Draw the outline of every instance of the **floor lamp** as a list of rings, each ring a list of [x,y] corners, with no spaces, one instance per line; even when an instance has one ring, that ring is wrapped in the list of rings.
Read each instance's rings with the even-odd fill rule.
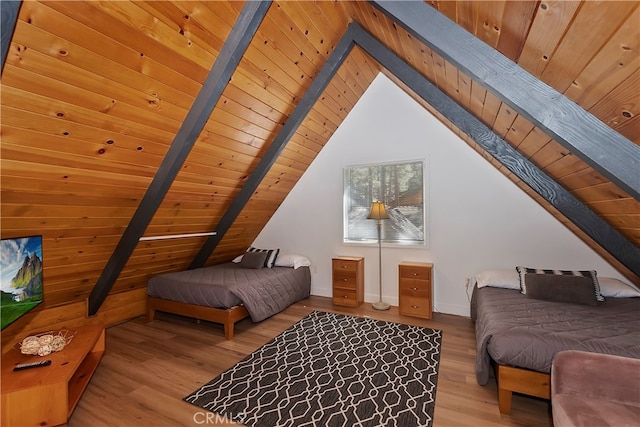
[[[369,215],[368,215],[367,219],[373,219],[377,220],[377,229],[379,252],[379,301],[372,304],[372,307],[377,310],[388,310],[390,306],[382,301],[382,270],[381,247],[381,228],[383,219],[389,219],[388,215],[383,202],[372,202]]]

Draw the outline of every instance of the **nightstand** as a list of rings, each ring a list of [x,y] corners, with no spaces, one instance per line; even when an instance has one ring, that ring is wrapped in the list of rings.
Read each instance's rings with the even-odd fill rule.
[[[432,317],[432,306],[433,302],[432,293],[432,279],[433,263],[403,262],[399,264],[399,310],[400,314],[429,319]]]
[[[337,257],[332,259],[332,283],[333,303],[337,305],[354,307],[358,307],[364,300],[364,258],[360,257]]]

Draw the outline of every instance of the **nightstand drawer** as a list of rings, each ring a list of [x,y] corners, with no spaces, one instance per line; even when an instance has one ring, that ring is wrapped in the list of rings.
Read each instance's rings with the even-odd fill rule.
[[[399,311],[403,314],[425,318],[430,319],[431,317],[431,300],[426,298],[420,298],[405,296],[400,300]]]
[[[350,259],[334,258],[332,261],[332,268],[333,272],[338,272],[340,271],[356,273],[357,272],[359,263],[355,261]]]
[[[333,278],[333,285],[336,287],[343,288],[356,289],[358,280],[356,273],[340,271],[335,271]]]
[[[338,289],[334,288],[333,293],[333,303],[337,305],[346,306],[358,307],[360,304],[357,299],[357,294],[355,288],[354,290],[342,289]]]
[[[407,279],[401,278],[399,284],[399,290],[401,295],[414,296],[414,297],[429,298],[431,297],[431,281],[421,280]]]
[[[400,265],[399,270],[399,275],[400,279],[416,279],[430,281],[431,277],[431,269],[419,266],[409,265]]]

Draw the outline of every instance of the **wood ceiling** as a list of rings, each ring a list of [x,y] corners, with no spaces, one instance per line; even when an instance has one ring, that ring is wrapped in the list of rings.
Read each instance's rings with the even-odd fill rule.
[[[2,72],[1,237],[43,234],[47,307],[87,299],[127,229],[244,6],[242,2],[210,1],[23,1]],[[350,22],[356,22],[570,192],[637,248],[640,244],[640,202],[532,124],[527,119],[367,2],[285,1],[273,2],[175,179],[144,232],[145,236],[213,231],[331,55]],[[433,1],[428,4],[577,104],[634,144],[640,146],[640,25],[640,3],[621,1]],[[249,246],[379,72],[398,80],[360,47],[355,46],[206,261],[208,265],[230,260]],[[150,275],[187,268],[205,243],[205,237],[137,242],[110,292],[144,288]],[[590,237],[403,83],[397,83],[625,275],[638,284],[639,277]]]

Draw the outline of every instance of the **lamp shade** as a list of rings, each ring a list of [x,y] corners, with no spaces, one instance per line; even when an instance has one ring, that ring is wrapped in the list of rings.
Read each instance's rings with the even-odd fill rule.
[[[389,217],[383,202],[372,202],[369,214],[367,218],[368,219],[375,219],[379,220],[384,219],[388,219]]]

